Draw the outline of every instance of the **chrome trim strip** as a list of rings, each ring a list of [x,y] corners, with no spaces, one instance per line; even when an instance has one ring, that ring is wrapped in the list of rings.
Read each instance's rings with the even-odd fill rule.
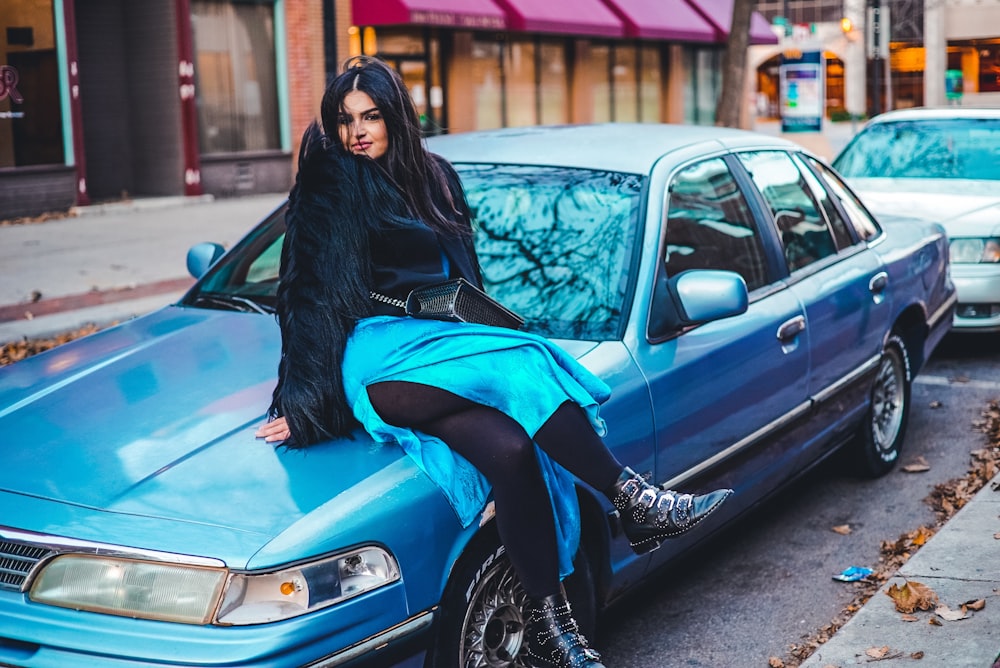
[[[434,612],[430,610],[419,614],[399,624],[339,652],[308,664],[302,668],[331,668],[343,665],[379,648],[390,644],[427,628],[433,623]]]
[[[928,325],[930,329],[935,328],[940,320],[944,317],[949,309],[953,306],[957,305],[957,293],[952,293],[951,298],[943,303],[928,319]]]
[[[26,531],[0,525],[0,539],[23,543],[48,549],[58,554],[73,553],[160,562],[179,565],[186,565],[213,568],[226,568],[226,563],[218,559],[149,550],[68,538]]]
[[[881,360],[881,355],[875,355],[848,375],[827,388],[820,394],[801,404],[791,411],[759,429],[703,462],[666,481],[662,486],[668,488],[674,488],[681,487],[688,480],[751,446],[771,432],[783,427],[811,411],[816,403],[824,401],[839,391],[844,387],[877,367]]]
[[[716,465],[722,461],[729,458],[757,442],[768,433],[786,425],[806,414],[812,410],[812,401],[806,401],[791,411],[764,426],[708,459],[680,474],[666,481],[662,486],[668,488],[676,488],[682,486],[685,481]]]
[[[877,368],[882,358],[881,354],[874,356],[864,363],[854,371],[831,385],[813,397],[815,401],[821,402],[825,401],[840,391],[846,386],[854,382],[867,373]]]

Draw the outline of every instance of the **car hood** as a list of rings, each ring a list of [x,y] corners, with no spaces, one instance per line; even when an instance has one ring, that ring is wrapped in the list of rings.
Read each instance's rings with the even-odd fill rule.
[[[0,369],[0,431],[6,438],[0,474],[0,524],[36,532],[188,554],[212,554],[237,567],[279,535],[330,533],[292,530],[319,521],[338,528],[359,520],[348,520],[360,506],[391,494],[435,493],[432,484],[396,445],[375,443],[365,434],[294,451],[270,445],[253,436],[270,403],[280,349],[280,332],[272,317],[173,306]],[[563,341],[572,354],[581,355],[594,344]]]
[[[0,475],[0,490],[7,493],[0,507],[24,509],[9,516],[0,516],[0,523],[31,531],[64,535],[72,527],[73,537],[136,545],[135,531],[162,532],[152,545],[186,553],[205,553],[204,537],[228,541],[229,555],[238,560],[346,490],[362,483],[373,490],[419,474],[397,447],[377,444],[363,435],[298,451],[277,448],[253,437],[270,402],[280,347],[279,331],[272,317],[169,306],[154,314],[72,342],[0,370],[0,432],[6,435]],[[178,534],[193,544],[162,545]],[[182,524],[185,531],[161,531]],[[331,471],[330,476],[316,475],[316,469]]]
[[[984,236],[1000,234],[1000,185],[995,182],[954,179],[858,178],[847,179],[861,197],[866,206],[879,215],[894,215],[914,217],[941,223],[950,236]]]

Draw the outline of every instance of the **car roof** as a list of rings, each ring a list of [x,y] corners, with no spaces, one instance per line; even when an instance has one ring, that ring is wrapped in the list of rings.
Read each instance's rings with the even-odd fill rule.
[[[538,126],[469,132],[438,136],[428,139],[428,148],[452,162],[552,165],[647,174],[662,156],[677,150],[703,148],[706,153],[715,153],[722,149],[740,146],[763,146],[798,147],[790,142],[776,137],[743,130],[713,126],[642,123],[606,123],[585,125]]]
[[[950,107],[923,107],[919,108],[911,108],[889,111],[870,119],[869,124],[898,121],[927,120],[972,119],[1000,119],[1000,108]]]

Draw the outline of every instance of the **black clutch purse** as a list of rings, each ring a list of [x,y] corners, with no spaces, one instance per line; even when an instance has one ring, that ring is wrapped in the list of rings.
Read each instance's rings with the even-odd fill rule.
[[[405,306],[406,313],[412,317],[443,320],[468,322],[515,329],[519,329],[525,321],[519,315],[510,310],[464,279],[459,278],[414,289],[408,296]]]
[[[524,321],[519,315],[508,309],[472,284],[462,278],[458,278],[413,289],[405,301],[392,298],[375,292],[371,292],[371,298],[403,309],[407,315],[417,318],[476,323],[513,329],[520,329]]]

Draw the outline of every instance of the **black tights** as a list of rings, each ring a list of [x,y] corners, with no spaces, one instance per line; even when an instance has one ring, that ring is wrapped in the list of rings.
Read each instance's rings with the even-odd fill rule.
[[[534,442],[555,461],[589,485],[603,491],[613,486],[623,468],[594,431],[585,413],[577,404],[568,401],[560,406],[532,438],[515,420],[496,409],[476,403],[436,387],[401,381],[387,381],[367,386],[373,408],[386,423],[416,429],[437,437],[475,466],[492,484],[499,535],[528,595],[536,599],[557,593],[559,580],[557,542],[551,504],[535,452]]]

